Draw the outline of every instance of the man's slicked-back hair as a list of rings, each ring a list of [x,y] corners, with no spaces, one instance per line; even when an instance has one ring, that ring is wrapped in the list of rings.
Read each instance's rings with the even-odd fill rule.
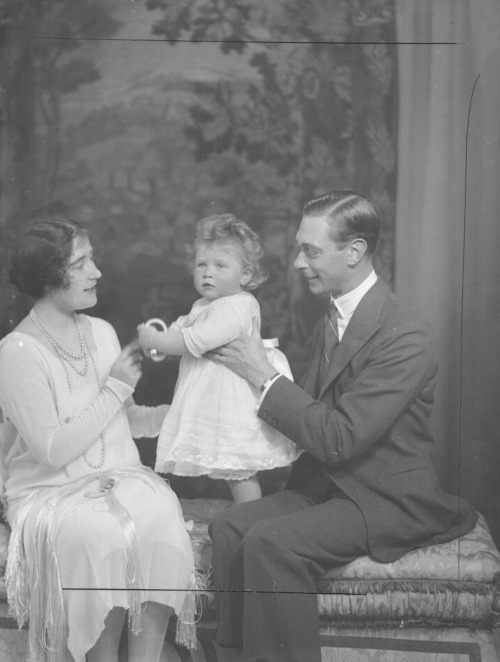
[[[347,190],[345,191],[333,191],[309,201],[303,208],[302,216],[325,217],[331,228],[330,238],[341,246],[352,240],[358,238],[365,239],[367,246],[366,255],[372,255],[376,247],[380,230],[380,220],[375,209],[370,201],[355,192]]]

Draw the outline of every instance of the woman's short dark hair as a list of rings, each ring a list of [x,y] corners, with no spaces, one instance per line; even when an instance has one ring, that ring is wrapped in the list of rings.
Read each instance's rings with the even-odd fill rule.
[[[372,255],[375,250],[380,230],[380,220],[371,202],[362,196],[352,191],[333,191],[307,203],[303,210],[303,216],[319,216],[326,217],[331,229],[330,238],[338,244],[342,245],[353,239],[360,238],[365,239],[367,246],[366,255]]]
[[[88,232],[82,225],[67,214],[56,211],[50,211],[45,208],[37,211],[32,211],[27,214],[27,224],[20,232],[13,250],[10,274],[11,281],[19,291],[36,299],[41,298],[48,290],[64,288],[70,286],[67,273],[68,263],[72,253],[74,239],[78,237],[88,237]]]

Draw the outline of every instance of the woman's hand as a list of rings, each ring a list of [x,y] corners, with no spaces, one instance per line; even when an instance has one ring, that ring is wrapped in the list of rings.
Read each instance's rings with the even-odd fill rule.
[[[110,371],[110,376],[123,382],[134,388],[142,375],[142,356],[138,342],[132,342],[124,348],[114,363]]]
[[[260,388],[264,381],[276,373],[276,369],[268,362],[267,358],[258,327],[258,323],[254,322],[252,336],[242,335],[233,341],[229,343],[204,354],[204,357],[221,364],[225,366],[258,388]]]

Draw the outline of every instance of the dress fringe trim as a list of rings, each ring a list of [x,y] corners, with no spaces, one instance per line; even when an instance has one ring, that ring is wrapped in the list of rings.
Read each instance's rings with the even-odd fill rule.
[[[176,643],[194,650],[197,646],[196,625],[199,620],[201,620],[203,607],[203,597],[205,596],[209,603],[213,600],[213,595],[209,590],[210,574],[194,568],[189,583],[188,591],[181,611],[177,619],[176,638]]]
[[[121,525],[126,540],[127,558],[124,576],[129,598],[129,627],[136,635],[141,629],[141,613],[145,599],[142,586],[135,526],[126,508],[122,505],[113,489],[118,479],[127,477],[155,479],[165,487],[164,480],[147,467],[138,467],[132,470],[111,470],[86,476],[70,485],[37,489],[24,500],[13,522],[9,545],[5,579],[10,615],[15,618],[20,629],[29,622],[29,658],[31,662],[63,662],[66,648],[66,622],[60,574],[55,545],[58,531],[54,524],[55,511],[65,499],[88,487],[83,496],[87,498],[104,498],[111,512]],[[182,609],[178,617],[176,640],[182,645],[192,648],[196,646],[196,613],[198,598],[206,589],[206,584],[198,572],[193,570]],[[33,535],[33,547],[36,557],[34,564],[28,564],[24,542],[25,526],[28,517],[34,508],[36,514]],[[73,507],[69,507],[60,520],[70,513]],[[98,487],[93,485],[98,480]]]

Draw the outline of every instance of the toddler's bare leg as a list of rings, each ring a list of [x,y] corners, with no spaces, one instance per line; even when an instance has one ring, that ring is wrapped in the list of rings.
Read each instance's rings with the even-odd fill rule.
[[[142,629],[137,635],[133,634],[129,631],[128,642],[128,658],[129,662],[159,662],[170,617],[173,611],[170,607],[157,603],[148,601],[142,613]]]
[[[227,482],[232,494],[235,503],[239,503],[258,499],[262,497],[261,487],[256,476],[255,475],[243,480],[228,480]]]

